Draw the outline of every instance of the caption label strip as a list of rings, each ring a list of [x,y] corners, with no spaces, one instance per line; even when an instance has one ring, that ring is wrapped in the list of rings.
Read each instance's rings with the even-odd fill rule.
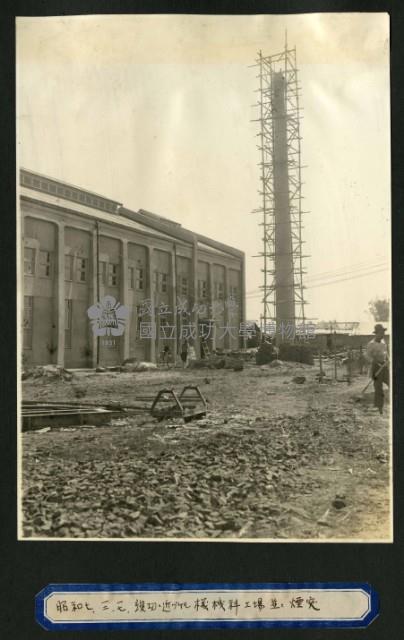
[[[314,583],[204,584],[59,584],[49,585],[37,595],[35,605],[36,621],[47,630],[106,630],[195,628],[292,627],[347,627],[367,627],[379,613],[378,594],[366,583]]]

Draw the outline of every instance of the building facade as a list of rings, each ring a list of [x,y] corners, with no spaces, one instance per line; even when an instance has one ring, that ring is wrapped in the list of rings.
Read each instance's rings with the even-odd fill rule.
[[[118,202],[51,178],[23,169],[20,173],[21,266],[20,273],[23,360],[27,365],[52,364],[75,368],[116,365],[131,357],[155,362],[160,360],[164,347],[168,347],[170,361],[176,361],[184,339],[194,345],[198,356],[202,340],[209,350],[237,350],[244,345],[243,326],[245,319],[245,261],[243,252],[185,229],[179,224],[143,210],[131,211]],[[95,335],[88,313],[90,307],[104,303],[107,295],[117,309],[122,304],[127,310],[123,335]]]

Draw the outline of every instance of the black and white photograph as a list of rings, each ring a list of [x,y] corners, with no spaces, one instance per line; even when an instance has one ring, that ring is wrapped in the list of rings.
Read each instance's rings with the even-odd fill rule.
[[[391,261],[389,16],[384,13],[316,13],[281,15],[93,15],[16,18],[18,330],[18,531],[20,540],[267,542],[392,542]]]

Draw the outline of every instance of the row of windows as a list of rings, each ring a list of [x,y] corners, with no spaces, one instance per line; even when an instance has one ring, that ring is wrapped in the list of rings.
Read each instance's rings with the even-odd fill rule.
[[[84,283],[87,281],[88,269],[88,258],[76,258],[71,255],[65,255],[65,281],[72,281],[74,280],[78,282]]]
[[[184,277],[185,276],[180,276],[178,279],[178,287],[181,295],[184,296],[188,296],[189,290],[189,283],[188,278]]]
[[[239,292],[239,291],[238,287],[234,285],[230,285],[229,288],[229,297],[235,300],[238,300]]]
[[[145,283],[144,280],[144,269],[142,268],[129,267],[128,279],[129,281],[129,289],[143,291]]]
[[[113,286],[115,287],[120,285],[120,271],[119,264],[115,263],[109,263],[102,261],[100,263],[99,275],[101,285]],[[135,267],[128,267],[128,287],[133,290],[144,291],[145,285],[144,268]]]
[[[198,280],[198,295],[199,299],[203,300],[208,298],[208,284],[206,280]],[[224,282],[214,282],[214,295],[215,299],[220,300],[224,299]],[[235,286],[229,286],[229,296],[232,298],[237,299],[238,293],[238,288]]]
[[[65,281],[70,282],[86,283],[88,280],[89,262],[87,258],[77,257],[70,255],[65,255],[64,270],[64,277]],[[115,263],[109,263],[101,261],[100,263],[99,275],[101,284],[112,286],[119,286],[119,264]],[[39,277],[49,278],[53,278],[53,270],[54,254],[51,252],[39,250],[38,273]],[[129,267],[128,271],[129,289],[144,290],[144,268],[139,268]],[[31,276],[36,275],[36,249],[26,247],[24,250],[24,274]]]
[[[69,281],[86,282],[88,270],[88,258],[76,258],[71,255],[65,255],[65,281]],[[38,273],[39,277],[49,278],[53,278],[54,255],[52,251],[39,250]],[[26,247],[24,250],[24,274],[31,276],[36,275],[36,249]]]
[[[198,280],[198,285],[197,289],[198,293],[198,297],[200,300],[207,299],[208,297],[208,284],[206,280]]]
[[[65,281],[74,281],[84,284],[88,279],[88,259],[65,254]],[[101,261],[99,271],[100,283],[109,286],[119,286],[119,277],[120,273],[119,264]],[[145,274],[143,268],[128,267],[128,281],[130,289],[143,291],[145,287]],[[40,277],[52,278],[53,266],[53,253],[46,251],[40,250],[38,268]],[[35,259],[36,249],[25,247],[24,252],[24,275],[35,275]],[[168,289],[168,274],[154,270],[153,277],[154,288],[157,292],[166,293]],[[198,280],[198,298],[204,300],[208,298],[208,282],[204,280]],[[178,280],[178,288],[181,294],[187,296],[189,292],[189,279],[181,275]],[[219,300],[224,299],[224,282],[214,282],[214,289],[215,299]],[[237,299],[238,295],[238,288],[233,285],[229,285],[229,297]]]
[[[38,273],[39,276],[48,278],[52,277],[52,253],[44,250],[39,250]],[[30,248],[26,247],[24,250],[24,275],[35,275],[36,271],[36,251],[34,248]]]
[[[154,288],[156,292],[165,293],[168,291],[168,274],[166,273],[161,272],[157,271],[153,271],[153,282]]]
[[[222,282],[216,282],[214,283],[215,299],[219,300],[224,299],[224,283]]]
[[[119,286],[119,264],[115,263],[111,263],[103,261],[100,261],[99,266],[99,272],[100,284],[110,286]]]

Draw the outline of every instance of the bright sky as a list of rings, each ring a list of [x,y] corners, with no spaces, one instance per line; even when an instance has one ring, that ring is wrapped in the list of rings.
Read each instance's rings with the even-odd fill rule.
[[[19,165],[108,196],[135,210],[143,208],[180,222],[183,226],[244,250],[247,258],[247,318],[260,318],[261,260],[253,257],[262,249],[259,219],[249,212],[260,205],[258,161],[256,112],[251,106],[257,99],[258,82],[253,64],[259,49],[267,56],[283,50],[286,28],[289,46],[296,45],[301,88],[302,124],[303,188],[305,215],[303,234],[306,254],[307,316],[321,320],[368,320],[367,305],[373,297],[390,297],[390,132],[389,109],[389,23],[387,13],[286,15],[282,16],[93,16],[17,19],[17,81]]]

